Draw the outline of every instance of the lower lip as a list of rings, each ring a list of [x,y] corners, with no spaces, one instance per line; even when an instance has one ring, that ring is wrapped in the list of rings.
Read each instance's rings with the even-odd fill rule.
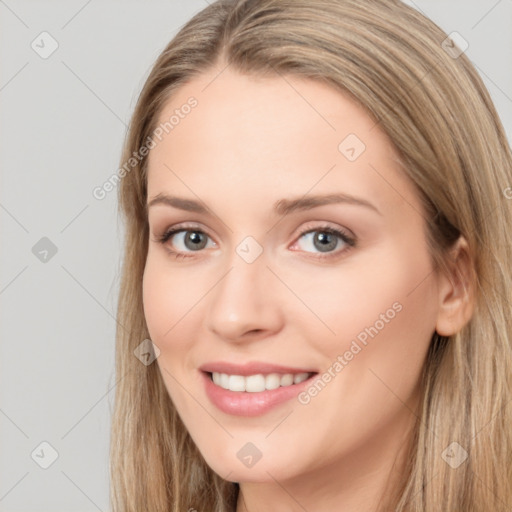
[[[311,377],[300,383],[282,387],[272,390],[266,390],[262,392],[235,392],[228,390],[216,385],[211,379],[210,374],[201,371],[205,384],[205,390],[207,395],[213,404],[219,409],[225,413],[233,415],[250,417],[264,414],[273,408],[296,397],[304,388],[308,386],[317,374],[312,375]]]

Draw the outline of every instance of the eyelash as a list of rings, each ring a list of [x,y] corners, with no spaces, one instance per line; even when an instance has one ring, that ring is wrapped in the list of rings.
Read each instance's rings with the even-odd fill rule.
[[[342,230],[336,229],[326,225],[322,225],[314,228],[309,228],[304,230],[298,235],[297,240],[309,233],[314,232],[328,233],[339,237],[347,246],[346,248],[337,251],[314,257],[315,259],[323,260],[336,257],[347,252],[356,246],[356,239],[350,236]],[[185,231],[195,232],[203,234],[209,237],[209,235],[202,230],[196,227],[182,226],[177,226],[179,227],[169,229],[162,234],[156,237],[155,241],[163,245],[175,234]],[[166,249],[171,256],[176,259],[186,259],[190,257],[194,257],[193,253],[202,251],[192,251],[189,254],[176,251],[167,247]]]

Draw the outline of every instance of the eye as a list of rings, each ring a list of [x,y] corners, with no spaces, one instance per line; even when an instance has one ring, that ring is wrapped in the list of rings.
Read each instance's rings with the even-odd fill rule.
[[[342,230],[336,229],[329,226],[321,226],[303,231],[299,236],[298,240],[295,245],[300,245],[299,240],[304,240],[301,249],[307,252],[316,251],[322,254],[318,258],[324,258],[333,256],[345,252],[356,245],[356,241],[354,237],[350,236]],[[335,250],[341,248],[341,250]]]
[[[156,241],[164,245],[170,241],[173,244],[167,244],[178,248],[175,250],[167,246],[167,249],[170,254],[177,258],[186,258],[191,256],[188,252],[196,252],[215,245],[214,241],[209,247],[207,244],[209,237],[205,232],[197,228],[191,228],[179,227],[170,229],[163,233],[163,235],[157,237]]]
[[[320,259],[334,257],[349,250],[356,245],[356,239],[340,229],[325,225],[321,225],[310,229],[303,230],[300,234],[294,246],[299,245],[299,249],[308,252],[313,252],[318,251],[318,255],[314,257]],[[177,259],[181,259],[194,257],[194,252],[199,252],[204,249],[217,246],[204,231],[197,227],[177,226],[166,231],[161,235],[156,237],[155,241],[165,246],[170,255]],[[299,244],[302,239],[305,243]],[[212,241],[208,246],[208,240]]]

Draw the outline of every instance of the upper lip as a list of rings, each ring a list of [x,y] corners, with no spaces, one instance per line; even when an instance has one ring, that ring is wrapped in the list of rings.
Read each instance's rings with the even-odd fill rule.
[[[256,361],[246,363],[242,365],[228,362],[219,361],[204,364],[199,369],[205,372],[213,373],[214,372],[232,375],[249,376],[249,375],[277,373],[281,374],[318,373],[314,370],[305,368],[297,368]]]

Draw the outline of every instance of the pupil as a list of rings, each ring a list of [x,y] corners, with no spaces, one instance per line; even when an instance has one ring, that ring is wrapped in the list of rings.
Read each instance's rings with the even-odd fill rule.
[[[318,240],[321,244],[316,248],[321,251],[326,252],[331,249],[334,249],[336,246],[336,240],[331,233],[319,233],[314,239],[315,244]],[[329,237],[330,237],[334,238],[330,241],[329,242]]]

